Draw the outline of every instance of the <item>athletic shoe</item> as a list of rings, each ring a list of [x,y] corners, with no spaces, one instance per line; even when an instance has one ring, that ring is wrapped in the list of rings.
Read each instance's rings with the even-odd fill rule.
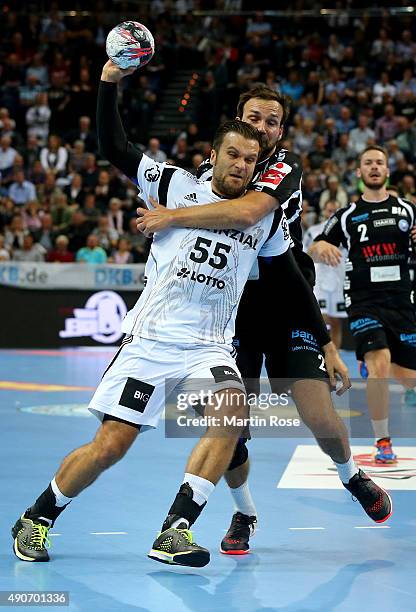
[[[152,548],[148,554],[148,557],[160,562],[169,564],[194,567],[202,567],[208,564],[210,560],[210,555],[209,551],[193,542],[192,532],[185,528],[181,528],[182,526],[186,527],[186,523],[182,523],[176,528],[169,528],[159,534],[153,544]]]
[[[26,561],[33,561],[44,562],[49,561],[49,555],[47,550],[50,546],[50,542],[48,538],[48,534],[50,526],[41,520],[27,518],[24,513],[17,521],[12,529],[12,535],[14,539],[14,543],[13,548],[14,552],[19,559]]]
[[[351,478],[348,484],[343,485],[361,505],[368,516],[377,523],[385,522],[392,514],[392,502],[389,494],[376,484],[361,470]]]
[[[364,379],[367,379],[368,377],[368,370],[365,361],[361,361],[359,367],[360,376]]]
[[[386,437],[378,440],[375,445],[376,449],[374,457],[376,463],[386,464],[397,463],[397,455],[393,452],[392,445],[390,437]]]
[[[416,407],[416,390],[414,389],[407,389],[405,392],[403,402],[406,407]]]
[[[235,555],[243,555],[249,553],[249,542],[250,536],[254,534],[257,518],[254,516],[249,516],[239,512],[236,512],[232,518],[231,524],[227,532],[220,545],[220,552],[224,554]]]

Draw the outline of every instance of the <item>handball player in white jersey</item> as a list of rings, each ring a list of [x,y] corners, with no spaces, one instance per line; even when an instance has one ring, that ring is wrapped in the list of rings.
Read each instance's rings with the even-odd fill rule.
[[[334,343],[336,348],[340,348],[342,341],[342,319],[347,317],[343,288],[345,275],[345,264],[347,253],[343,247],[341,250],[342,256],[340,263],[334,268],[325,264],[319,263],[315,264],[316,278],[314,292],[319,304],[321,311],[326,322],[329,327],[331,339]],[[310,226],[305,232],[303,238],[303,246],[306,253],[316,237],[321,234],[325,225],[327,220],[333,215],[340,206],[338,202],[334,200],[329,200],[324,204],[323,213],[324,220],[317,224]]]

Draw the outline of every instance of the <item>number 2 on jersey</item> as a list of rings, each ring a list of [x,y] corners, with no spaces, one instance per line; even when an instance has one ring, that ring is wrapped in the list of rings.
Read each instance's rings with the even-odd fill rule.
[[[357,228],[357,231],[360,232],[360,242],[368,241],[367,230],[367,226],[364,224],[359,224]]]
[[[210,257],[210,252],[207,247],[211,247],[213,241],[205,238],[198,237],[193,250],[190,254],[190,259],[197,263],[203,263],[208,260],[209,265],[217,269],[222,269],[226,267],[227,263],[227,257],[225,253],[229,253],[231,249],[231,246],[220,242],[216,243],[212,253],[212,257]]]

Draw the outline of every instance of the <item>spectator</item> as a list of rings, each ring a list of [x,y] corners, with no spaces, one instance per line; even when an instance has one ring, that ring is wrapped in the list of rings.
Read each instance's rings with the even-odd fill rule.
[[[101,213],[100,209],[96,205],[96,198],[94,193],[86,193],[83,206],[82,211],[86,217],[90,222],[93,227],[97,226],[99,217],[100,217]]]
[[[131,218],[129,222],[129,228],[127,233],[123,234],[123,238],[125,238],[129,241],[132,246],[133,263],[138,263],[145,262],[146,260],[149,249],[149,241],[142,233],[137,230],[136,222],[136,218]]]
[[[0,139],[0,171],[3,178],[11,173],[14,165],[17,152],[11,145],[12,139],[7,135],[3,135]]]
[[[340,116],[338,120],[336,120],[336,127],[337,131],[340,135],[343,134],[349,134],[351,130],[355,127],[356,123],[351,117],[351,111],[349,107],[343,106],[340,110]]]
[[[94,235],[96,235],[100,245],[106,252],[110,253],[112,248],[114,248],[116,244],[119,237],[118,231],[110,227],[109,223],[109,219],[107,215],[102,215],[98,220],[98,226],[93,231]]]
[[[130,242],[126,238],[120,237],[117,243],[117,248],[112,251],[112,254],[108,261],[111,263],[120,264],[128,264],[133,263],[133,257],[131,252],[132,246]]]
[[[12,199],[15,205],[21,206],[32,200],[36,200],[36,190],[34,184],[29,181],[25,179],[24,171],[17,171],[14,177],[14,182],[10,186],[8,192],[10,199]]]
[[[49,250],[46,257],[46,261],[53,263],[70,263],[74,262],[75,258],[73,253],[68,250],[69,239],[66,235],[61,234],[56,237],[55,242],[55,248]]]
[[[286,95],[292,98],[295,102],[299,101],[304,91],[304,87],[300,80],[298,70],[290,70],[287,80],[283,81],[281,88],[281,92]]]
[[[48,94],[44,92],[37,94],[34,105],[27,110],[26,115],[27,135],[36,137],[40,145],[45,145],[47,141],[49,133],[49,126],[51,115],[51,111],[48,105]]]
[[[303,104],[300,105],[297,111],[300,116],[301,116],[303,120],[308,119],[314,122],[316,121],[316,115],[318,106],[315,102],[314,96],[312,92],[305,93]]]
[[[246,53],[244,57],[243,63],[241,67],[237,72],[237,79],[238,85],[242,90],[249,89],[259,79],[260,75],[260,70],[259,66],[255,63],[255,59],[253,53]]]
[[[322,192],[320,197],[319,204],[320,211],[324,211],[325,206],[328,201],[334,201],[338,202],[340,207],[345,207],[348,203],[348,196],[344,188],[340,184],[338,177],[334,175],[328,177],[327,182],[327,188]]]
[[[51,202],[50,211],[52,216],[53,226],[55,230],[61,232],[65,232],[69,227],[73,219],[73,213],[71,209],[68,205],[68,200],[66,195],[60,191],[58,191],[51,197],[50,204]]]
[[[148,148],[145,152],[146,155],[155,161],[161,163],[165,162],[167,158],[166,153],[160,149],[160,143],[159,139],[155,138],[151,138],[148,143]]]
[[[83,213],[82,211],[76,210],[72,213],[71,222],[65,232],[69,239],[69,250],[75,253],[86,244],[86,240],[91,231],[90,223]]]
[[[10,255],[9,251],[5,248],[4,243],[5,243],[5,239],[4,235],[0,233],[0,262],[5,261],[9,261],[10,259]]]
[[[76,141],[81,140],[84,144],[84,150],[90,153],[95,153],[97,150],[97,141],[96,137],[94,133],[91,129],[91,121],[90,117],[84,115],[79,118],[79,123],[78,128],[68,133],[67,139],[69,143],[73,145]]]
[[[344,46],[340,43],[336,34],[331,34],[329,37],[327,52],[328,56],[333,63],[338,64],[341,62],[344,57]]]
[[[13,249],[12,260],[22,262],[41,262],[45,261],[46,251],[39,243],[35,243],[33,235],[30,233],[26,233],[23,239],[23,243],[22,247],[17,249]]]
[[[354,151],[356,155],[359,155],[369,143],[375,139],[375,132],[368,126],[369,122],[368,117],[364,114],[360,114],[358,118],[358,126],[351,131],[350,136],[350,148]]]
[[[48,137],[48,145],[41,150],[40,156],[40,160],[45,171],[49,170],[53,172],[58,176],[63,176],[66,169],[66,165],[68,160],[68,153],[65,147],[61,146],[61,140],[59,136],[53,134]]]
[[[41,228],[42,224],[42,216],[39,204],[35,199],[31,201],[27,202],[26,206],[22,207],[22,214],[23,224],[26,229],[31,232],[35,235],[35,232]],[[38,241],[37,238],[36,236],[36,241]]]
[[[76,253],[76,261],[80,263],[97,264],[104,264],[107,260],[107,256],[105,250],[99,246],[98,237],[94,234],[89,234],[87,238],[87,242],[86,246],[79,249]]]
[[[120,235],[123,233],[124,225],[124,217],[122,209],[122,201],[118,198],[114,197],[110,199],[109,206],[109,210],[107,215],[109,224],[109,228],[116,230],[117,234]]]
[[[43,55],[39,52],[34,54],[26,73],[27,77],[31,76],[35,76],[38,82],[42,88],[48,87],[49,83],[48,73],[48,69],[43,60]]]
[[[381,74],[380,80],[374,84],[373,89],[373,100],[374,104],[382,104],[386,97],[394,97],[396,93],[396,87],[390,82],[390,78],[388,72],[384,71]]]
[[[341,173],[345,171],[347,164],[347,160],[355,157],[355,152],[350,146],[349,141],[349,137],[348,133],[340,133],[338,147],[335,148],[332,154],[332,158],[338,167]]]
[[[81,174],[76,173],[72,174],[71,181],[69,185],[65,186],[64,191],[65,195],[66,195],[71,206],[74,204],[81,206],[83,205],[85,196],[85,192],[83,188],[83,179]],[[94,199],[94,205],[95,203],[95,197]]]
[[[87,189],[94,189],[97,184],[99,172],[96,163],[96,158],[94,154],[88,153],[86,157],[84,166],[80,174],[82,175],[84,187]]]
[[[49,213],[44,213],[40,218],[41,222],[41,226],[37,231],[33,232],[35,240],[47,251],[48,251],[52,248],[56,233],[53,228],[53,216]]]
[[[9,226],[5,232],[5,247],[10,251],[13,249],[21,249],[23,246],[25,231],[23,223],[23,219],[20,213],[13,215]]]
[[[327,155],[326,143],[325,138],[321,135],[317,135],[315,138],[313,148],[308,157],[311,169],[315,170],[319,169],[324,160],[326,159]]]
[[[70,150],[69,155],[69,168],[71,172],[75,172],[77,173],[81,172],[85,165],[86,157],[84,141],[80,140],[76,140]]]
[[[391,104],[387,104],[384,108],[384,115],[376,121],[376,137],[378,141],[383,144],[389,140],[394,139],[400,127],[399,124],[398,119],[395,114],[395,107]]]
[[[315,123],[311,119],[307,119],[303,122],[303,126],[299,129],[298,129],[294,135],[293,142],[293,148],[294,152],[300,155],[307,154],[310,150],[316,138],[316,134],[313,130]]]

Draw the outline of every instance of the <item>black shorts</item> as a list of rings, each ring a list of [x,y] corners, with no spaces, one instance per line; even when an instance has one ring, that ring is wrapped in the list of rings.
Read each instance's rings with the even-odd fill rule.
[[[325,365],[324,353],[312,334],[304,330],[293,328],[279,335],[274,334],[271,342],[249,342],[243,337],[235,341],[237,352],[237,364],[245,383],[247,393],[259,393],[260,387],[260,378],[264,354],[265,358],[265,366],[271,387],[273,393],[280,393],[297,380],[310,379],[329,380]]]
[[[395,306],[391,305],[386,306],[379,303],[363,303],[353,304],[348,308],[349,326],[356,345],[356,355],[358,360],[363,360],[366,353],[370,351],[386,348],[390,350],[392,363],[407,368],[416,370],[416,319],[414,310],[410,302],[401,303],[398,299]]]

